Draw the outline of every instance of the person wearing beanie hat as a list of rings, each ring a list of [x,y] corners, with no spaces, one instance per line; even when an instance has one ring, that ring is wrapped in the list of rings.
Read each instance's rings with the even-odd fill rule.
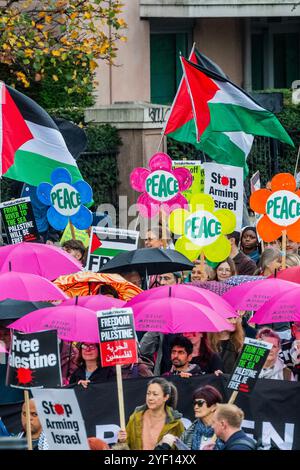
[[[174,285],[182,283],[182,273],[179,271],[175,272],[168,273],[157,275],[158,284],[161,286],[168,285]]]

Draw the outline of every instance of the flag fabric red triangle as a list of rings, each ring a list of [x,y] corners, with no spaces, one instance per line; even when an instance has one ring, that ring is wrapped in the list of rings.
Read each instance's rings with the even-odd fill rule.
[[[95,252],[96,250],[102,246],[102,242],[101,241],[97,236],[97,235],[93,233],[91,248],[91,253]]]
[[[184,76],[182,77],[176,96],[173,102],[169,117],[164,131],[164,135],[170,134],[180,127],[187,123],[189,121],[193,119],[193,110],[192,105],[187,86]],[[189,60],[192,62],[197,63],[196,55],[193,48],[190,55]]]
[[[200,137],[209,125],[211,120],[210,111],[208,104],[208,101],[214,97],[219,88],[213,80],[198,69],[194,67],[191,63],[182,57],[181,60],[187,85],[189,90],[193,108],[194,115],[197,125],[197,140],[200,141]]]
[[[14,163],[15,152],[26,142],[34,138],[28,126],[5,85],[2,83],[0,84],[1,90],[1,119],[0,121],[2,125],[1,131],[0,142],[1,145],[0,150],[2,154],[2,163],[1,174],[5,174],[6,172]]]

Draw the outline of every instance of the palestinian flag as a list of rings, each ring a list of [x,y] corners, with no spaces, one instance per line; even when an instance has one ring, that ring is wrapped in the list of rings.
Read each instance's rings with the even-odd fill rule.
[[[196,129],[194,119],[192,103],[184,76],[183,76],[173,103],[169,117],[165,127],[164,134],[178,141],[190,143],[198,149],[203,151],[214,160],[221,164],[225,164],[244,167],[246,175],[248,171],[246,163],[246,159],[251,149],[254,140],[253,136],[242,132],[212,132],[208,129],[205,134],[205,140],[197,141]],[[207,69],[220,75],[226,79],[226,76],[220,67],[204,55],[200,53],[193,47],[189,59],[192,62],[202,66]]]
[[[273,113],[263,108],[242,90],[225,78],[204,69],[200,66],[193,63],[181,57],[185,77],[192,103],[194,117],[197,130],[197,141],[205,141],[206,135],[209,136],[210,132],[234,132],[241,131],[248,134],[265,136],[277,139],[283,142],[294,146],[293,142],[283,127]]]
[[[137,240],[129,236],[125,238],[114,235],[109,238],[106,233],[103,233],[103,238],[100,230],[97,234],[93,230],[92,236],[90,252],[92,255],[105,256],[113,258],[119,254],[126,251],[130,251],[136,249],[137,244]]]
[[[3,176],[36,186],[43,182],[51,182],[50,176],[53,170],[58,167],[63,167],[69,170],[72,175],[74,182],[82,178],[75,160],[69,151],[63,138],[57,126],[44,109],[27,96],[0,82],[1,111],[0,116],[0,132],[1,172]]]

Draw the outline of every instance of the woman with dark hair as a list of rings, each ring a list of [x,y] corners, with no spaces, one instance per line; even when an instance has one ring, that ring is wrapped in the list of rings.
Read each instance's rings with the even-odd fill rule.
[[[249,257],[257,264],[259,260],[260,256],[260,246],[257,234],[256,228],[251,226],[246,226],[243,230],[241,234],[241,239],[240,248],[243,253]]]
[[[193,401],[195,417],[196,419],[188,429],[184,431],[180,438],[190,450],[204,450],[203,448],[209,444],[213,443],[212,439],[214,434],[212,426],[213,417],[218,403],[222,403],[223,399],[221,394],[214,386],[206,385],[195,390],[193,394]],[[173,445],[175,439],[168,435],[164,440],[169,446]],[[222,448],[223,444],[218,438],[215,444],[214,450]]]
[[[154,450],[165,434],[169,433],[175,436],[180,436],[185,429],[181,421],[182,415],[175,409],[177,405],[177,390],[174,385],[163,378],[154,378],[147,384],[146,400],[145,404],[136,408],[134,412],[130,417],[126,429],[119,432],[118,441],[123,443],[126,442],[131,450]]]
[[[101,285],[100,285],[98,293],[99,294],[110,297],[116,298],[118,299],[119,297],[118,292],[112,286],[105,284]]]
[[[229,257],[223,261],[218,264],[215,269],[216,273],[216,280],[219,281],[224,281],[233,276],[237,274],[236,268],[233,260]]]
[[[195,333],[183,333],[183,335],[191,341],[193,345],[193,350],[191,364],[197,364],[201,369],[202,373],[207,374],[213,373],[218,370],[223,371],[224,366],[221,357],[217,353],[213,351],[208,342],[207,333]]]
[[[80,348],[78,359],[78,369],[74,371],[70,378],[70,385],[75,383],[80,384],[87,389],[88,383],[103,382],[112,377],[113,369],[109,367],[102,368],[100,360],[100,349],[98,344],[90,343],[81,343]]]

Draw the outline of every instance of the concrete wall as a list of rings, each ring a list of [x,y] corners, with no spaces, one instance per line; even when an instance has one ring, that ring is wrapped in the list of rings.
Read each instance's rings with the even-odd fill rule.
[[[242,20],[233,18],[205,18],[203,19],[197,19],[194,31],[194,40],[199,51],[202,52],[218,64],[234,83],[241,86],[243,81],[243,47]]]
[[[139,14],[139,0],[123,0],[123,12],[121,16],[126,22],[129,28],[123,33],[127,38],[127,42],[118,41],[118,46],[117,57],[115,61],[116,66],[110,66],[101,62],[97,72],[96,79],[99,84],[95,95],[97,104],[107,105],[119,101],[150,101],[150,61],[149,22],[146,20],[141,20]]]

